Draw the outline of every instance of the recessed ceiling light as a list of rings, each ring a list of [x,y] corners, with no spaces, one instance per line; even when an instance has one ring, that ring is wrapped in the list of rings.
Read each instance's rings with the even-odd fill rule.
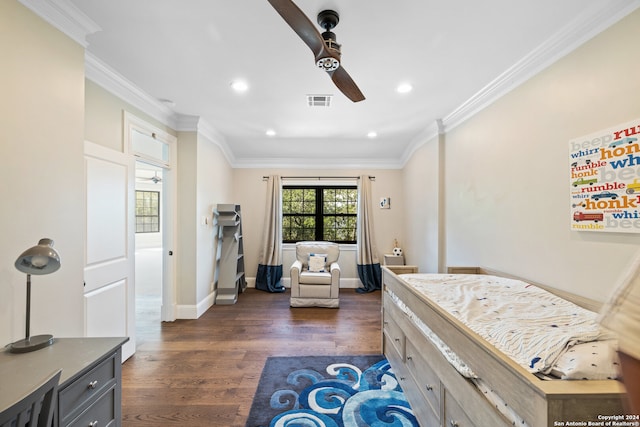
[[[272,137],[276,135],[276,134],[275,130],[271,129],[269,129],[265,132],[267,136]]]
[[[411,84],[407,83],[403,83],[399,85],[398,85],[396,89],[397,92],[400,93],[407,93],[411,92],[413,88]]]
[[[236,80],[231,82],[231,86],[233,90],[239,93],[245,92],[247,91],[249,87],[247,83],[245,81],[241,80]]]
[[[367,137],[370,138],[376,138],[377,136],[377,132],[373,131],[369,131],[371,132],[368,132]]]

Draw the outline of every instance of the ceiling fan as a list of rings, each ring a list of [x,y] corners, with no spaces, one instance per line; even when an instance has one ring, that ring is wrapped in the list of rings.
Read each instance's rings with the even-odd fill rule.
[[[317,66],[327,72],[336,86],[353,102],[358,102],[366,99],[340,62],[341,56],[340,46],[336,41],[336,35],[331,31],[339,22],[339,14],[332,10],[321,11],[318,15],[317,20],[319,24],[324,30],[322,34],[301,10],[290,0],[267,0],[312,51],[315,57]]]
[[[162,177],[158,176],[157,172],[154,172],[154,176],[150,177],[135,177],[139,180],[144,181],[151,181],[155,184],[156,184],[162,181]]]

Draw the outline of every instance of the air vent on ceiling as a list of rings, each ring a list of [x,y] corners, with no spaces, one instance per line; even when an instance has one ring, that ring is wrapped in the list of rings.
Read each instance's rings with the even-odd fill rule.
[[[309,107],[328,107],[331,105],[332,95],[307,95],[307,103]]]

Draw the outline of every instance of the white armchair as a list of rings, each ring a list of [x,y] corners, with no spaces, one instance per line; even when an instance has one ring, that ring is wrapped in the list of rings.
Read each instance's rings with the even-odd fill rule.
[[[337,262],[340,252],[338,244],[330,242],[314,241],[306,241],[296,243],[296,260],[290,268],[291,288],[290,307],[318,307],[339,308],[339,301],[340,268]],[[312,265],[311,270],[322,270],[320,271],[310,271],[309,266],[310,256]]]

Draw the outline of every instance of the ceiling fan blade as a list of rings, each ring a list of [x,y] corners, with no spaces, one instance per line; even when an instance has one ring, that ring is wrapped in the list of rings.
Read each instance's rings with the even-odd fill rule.
[[[358,102],[366,99],[360,90],[344,68],[341,66],[331,73],[331,78],[340,91],[349,98],[352,102]]]
[[[312,51],[314,54],[316,62],[322,59],[333,58],[335,65],[340,64],[340,54],[339,49],[329,49],[323,37],[315,26],[298,6],[291,0],[268,0],[273,7]],[[348,98],[354,102],[358,102],[366,99],[360,90],[342,66],[338,66],[337,70],[327,71],[330,75],[333,82]]]
[[[290,0],[268,0],[272,6],[282,17],[312,51],[315,57],[324,56],[324,52],[326,48],[324,40],[316,27],[302,11],[301,9]]]

